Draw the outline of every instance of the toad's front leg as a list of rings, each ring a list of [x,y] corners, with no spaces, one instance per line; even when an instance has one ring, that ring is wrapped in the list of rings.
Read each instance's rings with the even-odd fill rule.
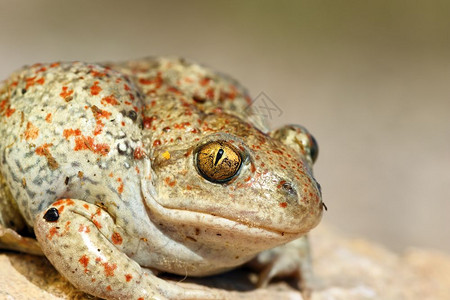
[[[316,280],[313,275],[312,268],[311,255],[307,235],[278,247],[262,252],[253,260],[248,265],[252,268],[258,270],[260,273],[257,285],[261,287],[265,286],[274,278],[292,278],[296,280],[298,287],[302,292],[304,299],[310,299],[312,290],[316,285]]]
[[[56,269],[75,286],[85,292],[105,299],[211,299],[212,294],[202,290],[185,289],[175,284],[161,279],[143,270],[140,266],[120,250],[121,246],[127,243],[126,236],[123,229],[116,225],[112,217],[104,210],[99,207],[80,200],[70,199],[61,199],[52,204],[49,208],[37,216],[35,224],[35,233],[44,253]]]

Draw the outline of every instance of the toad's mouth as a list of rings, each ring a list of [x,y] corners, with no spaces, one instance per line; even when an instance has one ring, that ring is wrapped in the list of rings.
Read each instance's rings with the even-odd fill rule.
[[[264,226],[255,222],[246,222],[244,219],[232,218],[218,214],[211,213],[189,209],[189,210],[180,208],[163,206],[153,197],[152,193],[143,188],[142,192],[148,215],[154,220],[167,221],[171,223],[182,224],[185,226],[199,227],[202,223],[202,227],[222,232],[227,231],[232,232],[241,236],[264,237],[283,241],[287,242],[300,236],[306,234],[306,232],[297,232],[290,230],[281,230],[277,228],[272,228],[268,226]]]
[[[159,204],[157,206],[147,207],[149,215],[152,215],[156,220],[169,222],[178,226],[196,228],[200,227],[209,232],[215,232],[219,237],[228,236],[238,236],[249,241],[255,239],[270,241],[276,244],[271,247],[288,242],[305,234],[305,233],[283,231],[254,223],[250,223],[214,214],[199,211],[195,211],[163,206]]]

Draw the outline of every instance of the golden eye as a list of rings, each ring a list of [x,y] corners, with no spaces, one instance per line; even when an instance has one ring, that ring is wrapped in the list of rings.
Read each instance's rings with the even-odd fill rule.
[[[197,151],[196,160],[197,168],[202,176],[209,181],[221,183],[229,181],[239,172],[242,161],[242,158],[239,152],[231,145],[225,141],[213,141],[201,146]]]

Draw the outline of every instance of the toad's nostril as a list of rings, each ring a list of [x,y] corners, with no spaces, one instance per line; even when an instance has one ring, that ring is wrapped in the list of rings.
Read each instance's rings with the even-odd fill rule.
[[[295,189],[292,185],[293,184],[287,183],[289,182],[285,182],[282,184],[282,188],[289,194],[292,195],[296,195],[297,193]]]

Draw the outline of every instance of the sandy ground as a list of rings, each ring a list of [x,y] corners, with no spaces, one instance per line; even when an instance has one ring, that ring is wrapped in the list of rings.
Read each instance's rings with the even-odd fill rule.
[[[312,294],[311,300],[424,300],[444,300],[450,298],[450,256],[442,252],[411,248],[399,255],[382,246],[367,240],[345,238],[339,233],[322,224],[310,237],[313,249],[314,278],[311,282]],[[9,252],[0,252],[0,299],[44,300],[71,299],[94,299],[76,289],[55,270],[44,257]],[[248,300],[254,299],[267,300],[289,299],[305,300],[296,288],[295,281],[275,280],[265,288],[255,288],[255,275],[247,269],[241,268],[224,274],[200,279],[176,277],[168,277],[179,285],[189,288],[203,289],[210,288],[210,293],[216,295],[219,299]]]

